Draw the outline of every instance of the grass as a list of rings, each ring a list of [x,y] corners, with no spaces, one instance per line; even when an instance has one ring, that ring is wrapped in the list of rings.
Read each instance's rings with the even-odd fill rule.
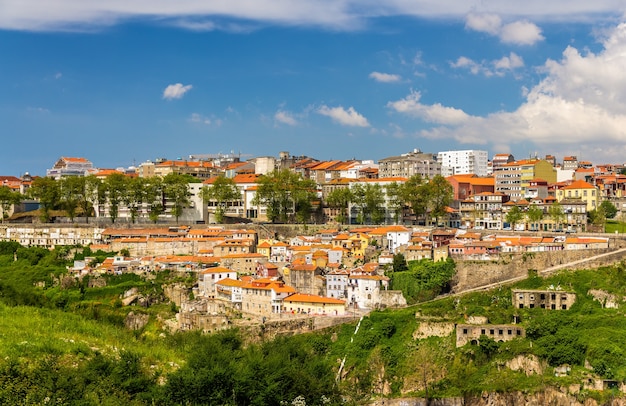
[[[149,364],[166,369],[174,363],[181,364],[187,355],[175,347],[168,345],[167,340],[151,334],[152,338],[145,337],[137,337],[130,331],[110,324],[87,319],[81,316],[59,310],[21,306],[10,307],[0,303],[0,359],[17,357],[35,359],[47,354],[89,356],[98,353],[114,356],[124,349],[141,355]]]

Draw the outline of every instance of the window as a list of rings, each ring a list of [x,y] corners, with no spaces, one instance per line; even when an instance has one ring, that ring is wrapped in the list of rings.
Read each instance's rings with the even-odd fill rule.
[[[565,304],[563,304],[561,308],[563,309],[561,310],[567,310],[567,305]]]
[[[503,330],[501,329],[499,329],[498,332],[499,335],[503,335]]]
[[[485,329],[481,329],[481,335],[485,335],[486,331]]]
[[[490,334],[493,335],[495,334],[495,330],[494,329],[490,329]]]
[[[468,331],[465,327],[463,330],[463,334],[468,334]]]
[[[520,303],[519,306],[520,309],[523,309],[524,308],[524,304],[522,303]]]
[[[534,304],[531,303],[529,306],[529,308],[534,308]]]
[[[552,304],[551,307],[552,310],[555,310],[556,309],[556,305],[554,304]]]

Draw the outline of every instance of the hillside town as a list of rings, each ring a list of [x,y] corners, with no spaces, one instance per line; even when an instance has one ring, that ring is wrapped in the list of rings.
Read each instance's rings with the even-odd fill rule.
[[[87,275],[134,273],[149,277],[165,269],[192,277],[193,283],[170,292],[170,298],[180,309],[176,328],[215,331],[240,320],[261,321],[315,316],[326,317],[355,315],[375,309],[407,305],[401,292],[390,290],[387,273],[398,256],[405,262],[424,260],[443,261],[448,260],[497,261],[505,255],[584,250],[606,251],[612,242],[603,234],[593,234],[599,223],[589,220],[609,201],[615,208],[614,216],[622,216],[625,178],[623,165],[595,165],[566,156],[561,164],[552,157],[515,160],[510,154],[497,154],[489,161],[486,151],[451,151],[435,154],[416,151],[375,161],[320,161],[307,157],[293,157],[282,151],[279,158],[261,157],[243,161],[233,155],[191,156],[189,160],[159,160],[124,169],[97,169],[85,158],[59,158],[44,178],[3,176],[4,195],[20,196],[19,201],[5,198],[0,240],[18,242],[24,246],[88,246],[91,250],[118,253],[99,264],[91,258],[76,262],[70,272],[79,279]],[[164,208],[156,218],[150,216],[152,201],[139,199],[134,207],[128,197],[115,202],[112,189],[90,199],[91,214],[70,216],[60,209],[42,223],[42,193],[33,193],[39,178],[62,184],[69,179],[97,179],[103,186],[113,176],[125,179],[163,178],[185,174],[184,189],[187,198],[179,212],[164,192],[159,198]],[[292,226],[289,232],[279,233],[269,228],[271,209],[256,198],[263,178],[284,170],[308,182],[312,205],[306,225]],[[393,188],[419,180],[424,184],[444,178],[445,206],[438,216],[428,201],[421,217],[411,204],[394,202]],[[381,216],[365,215],[365,206],[354,197],[339,205],[333,204],[332,191],[375,187],[383,198],[376,204]],[[220,180],[231,179],[236,193],[221,201],[205,191],[218,187]],[[142,299],[130,292],[123,302],[129,304]],[[295,203],[285,218],[294,219]]]

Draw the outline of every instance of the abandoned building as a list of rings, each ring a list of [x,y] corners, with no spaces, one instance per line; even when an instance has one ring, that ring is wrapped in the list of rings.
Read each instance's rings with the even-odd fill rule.
[[[576,300],[576,293],[563,291],[554,289],[544,290],[520,290],[514,289],[512,292],[512,301],[513,307],[521,309],[526,308],[538,308],[556,310],[569,310]]]
[[[476,346],[479,342],[479,340],[482,335],[486,336],[497,342],[509,341],[519,337],[525,337],[526,333],[524,328],[518,325],[510,324],[503,325],[489,324],[476,325],[472,324],[458,324],[456,327],[456,346],[459,347],[463,346],[469,342]]]

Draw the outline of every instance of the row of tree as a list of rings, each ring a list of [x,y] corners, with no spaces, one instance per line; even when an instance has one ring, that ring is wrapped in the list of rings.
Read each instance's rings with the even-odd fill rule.
[[[189,204],[189,182],[194,180],[189,175],[169,174],[163,177],[156,176],[147,178],[129,177],[119,173],[113,173],[103,180],[93,175],[64,177],[58,180],[46,177],[35,178],[25,196],[6,187],[0,187],[0,202],[5,219],[11,206],[27,198],[37,199],[40,206],[40,216],[43,223],[51,220],[53,210],[63,210],[72,221],[80,215],[87,219],[95,215],[95,210],[104,205],[108,208],[107,213],[113,223],[118,218],[120,207],[125,206],[128,210],[131,221],[135,222],[138,216],[145,214],[154,222],[167,211],[178,220],[184,207]]]
[[[548,207],[547,212],[540,206],[532,204],[525,210],[518,206],[513,206],[505,216],[505,221],[511,224],[511,228],[515,230],[515,225],[526,219],[531,224],[531,230],[538,230],[538,224],[543,220],[546,215],[553,221],[558,229],[566,221],[567,215],[560,203],[555,202]],[[607,218],[614,218],[617,213],[617,209],[614,204],[609,201],[605,200],[595,209],[587,213],[589,223],[594,224],[602,227]]]
[[[382,187],[379,183],[356,182],[352,185],[335,189],[327,195],[324,202],[317,202],[319,208],[322,204],[340,211],[335,220],[344,224],[348,218],[348,210],[351,206],[356,212],[356,221],[360,224],[381,224],[385,219],[386,210],[392,211],[395,223],[401,222],[405,209],[410,208],[417,219],[435,219],[436,222],[446,215],[446,209],[451,204],[453,196],[453,188],[445,178],[438,175],[429,180],[417,174],[403,183],[394,182]],[[317,198],[317,186],[315,182],[289,170],[278,170],[259,177],[257,181],[258,186],[253,204],[266,206],[267,210],[267,217],[270,222],[293,222],[304,223],[310,221]],[[203,188],[202,197],[205,202],[213,201],[217,223],[221,222],[229,202],[241,200],[241,195],[232,179],[221,177],[213,182],[212,186]]]
[[[253,204],[266,207],[268,220],[273,223],[310,222],[315,207],[325,206],[339,210],[337,221],[344,224],[347,220],[349,207],[354,211],[359,224],[379,224],[385,221],[386,211],[391,211],[395,222],[400,222],[409,207],[417,220],[439,219],[445,216],[447,207],[452,202],[453,188],[441,175],[428,180],[417,174],[403,183],[394,182],[384,186],[377,183],[358,182],[349,187],[338,188],[329,193],[324,202],[318,201],[318,188],[315,182],[289,170],[277,170],[257,178],[257,189]],[[40,217],[45,223],[51,219],[53,210],[63,210],[72,222],[78,216],[83,216],[87,221],[101,207],[107,206],[106,213],[113,223],[117,220],[121,207],[126,207],[131,223],[141,216],[146,216],[155,223],[166,210],[177,220],[190,201],[189,183],[197,180],[189,175],[169,174],[163,177],[128,177],[120,173],[115,173],[102,180],[92,175],[83,177],[65,177],[58,180],[46,177],[35,178],[26,197],[6,187],[0,188],[0,201],[5,217],[12,205],[26,198],[37,199],[40,205]],[[228,205],[242,200],[241,192],[232,179],[220,175],[211,185],[202,188],[200,196],[204,203],[211,202],[215,209],[216,222],[223,222]]]

